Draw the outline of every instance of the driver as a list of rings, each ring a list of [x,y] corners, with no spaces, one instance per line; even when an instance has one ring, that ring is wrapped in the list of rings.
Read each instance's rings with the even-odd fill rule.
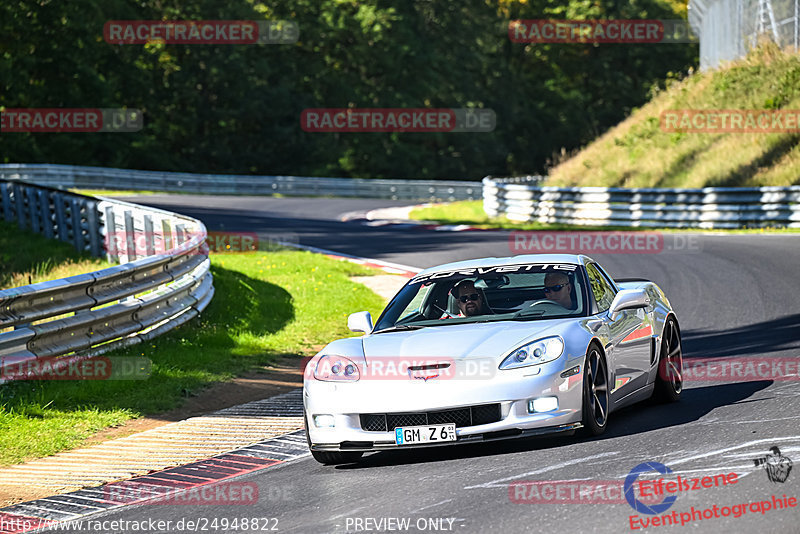
[[[476,288],[473,281],[469,280],[462,280],[454,286],[450,293],[455,297],[460,312],[459,316],[473,316],[492,313],[485,301],[482,292]]]
[[[570,310],[576,309],[573,303],[573,288],[568,276],[564,273],[560,272],[550,272],[545,275],[544,286],[545,298],[550,300]]]

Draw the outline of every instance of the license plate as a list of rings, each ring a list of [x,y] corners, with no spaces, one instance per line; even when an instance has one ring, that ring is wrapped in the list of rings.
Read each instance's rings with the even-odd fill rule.
[[[397,445],[401,445],[423,443],[432,443],[450,441],[456,441],[456,428],[455,424],[444,424],[440,425],[415,426],[407,427],[401,427],[395,428],[395,437]]]

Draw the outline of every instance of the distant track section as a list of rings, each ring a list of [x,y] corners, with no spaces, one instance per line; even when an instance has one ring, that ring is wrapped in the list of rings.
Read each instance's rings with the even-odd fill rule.
[[[480,182],[459,181],[339,178],[313,177],[241,175],[222,175],[132,170],[97,167],[39,164],[0,164],[0,178],[22,180],[45,185],[56,185],[60,187],[92,189],[128,189],[167,192],[217,194],[261,195],[280,194],[286,196],[330,196],[360,198],[378,198],[398,200],[437,201],[478,200],[482,198],[482,186]]]

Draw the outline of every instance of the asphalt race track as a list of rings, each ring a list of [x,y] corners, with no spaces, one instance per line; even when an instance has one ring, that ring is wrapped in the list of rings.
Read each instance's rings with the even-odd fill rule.
[[[737,484],[681,492],[668,514],[726,507],[785,497],[800,498],[800,467],[795,466],[784,482],[773,482],[755,462],[776,445],[785,457],[800,463],[800,383],[796,380],[688,381],[680,403],[671,405],[642,404],[611,414],[608,431],[597,440],[574,437],[543,438],[434,449],[370,454],[359,464],[326,468],[308,457],[244,478],[257,483],[262,498],[253,506],[133,506],[92,518],[108,520],[248,518],[278,518],[267,525],[279,532],[324,532],[407,531],[400,521],[408,520],[408,531],[503,532],[631,532],[631,520],[655,517],[636,513],[628,503],[547,503],[513,502],[515,482],[558,480],[605,481],[622,479],[638,464],[651,461],[665,464],[684,478],[738,472]],[[685,361],[700,358],[786,358],[800,361],[800,235],[666,235],[661,253],[592,255],[616,277],[646,277],[658,283],[670,298],[681,324]],[[299,243],[423,268],[449,261],[478,257],[511,255],[508,232],[440,232],[397,226],[370,227],[356,222],[339,222],[341,214],[405,203],[359,199],[177,196],[136,197],[133,201],[173,210],[202,219],[210,230],[257,232],[262,239],[292,234]],[[800,504],[796,507],[761,512],[750,506],[743,515],[689,521],[685,526],[649,527],[648,532],[684,532],[690,528],[708,532],[800,532]]]

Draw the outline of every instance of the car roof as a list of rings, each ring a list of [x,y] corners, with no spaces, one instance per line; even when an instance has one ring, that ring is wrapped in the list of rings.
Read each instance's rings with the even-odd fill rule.
[[[498,266],[525,264],[538,264],[542,263],[565,264],[574,264],[583,265],[594,260],[584,255],[564,254],[529,254],[527,255],[519,255],[511,257],[491,257],[467,260],[439,265],[420,271],[416,276],[437,272],[482,267],[482,268]]]

